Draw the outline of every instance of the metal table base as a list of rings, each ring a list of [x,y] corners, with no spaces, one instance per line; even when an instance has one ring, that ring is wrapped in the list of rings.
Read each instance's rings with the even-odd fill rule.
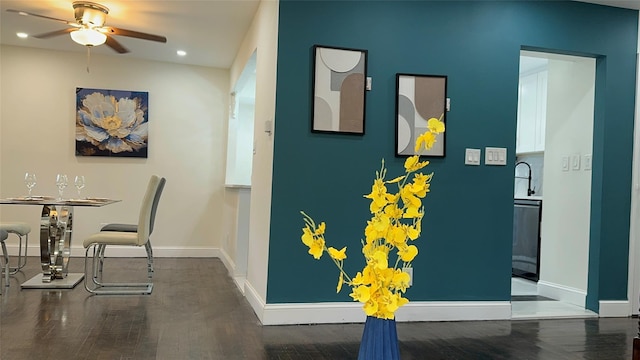
[[[73,289],[76,285],[82,281],[84,277],[84,273],[68,273],[66,277],[49,282],[42,282],[42,273],[35,276],[21,284],[21,288],[26,289]]]
[[[31,205],[42,205],[42,209],[40,225],[40,260],[42,272],[21,285],[22,288],[56,289],[61,288],[74,288],[84,277],[84,273],[68,273],[73,223],[73,211],[75,206],[99,207],[117,202],[120,200],[102,199],[82,199],[56,200],[44,197],[0,199],[0,204]]]

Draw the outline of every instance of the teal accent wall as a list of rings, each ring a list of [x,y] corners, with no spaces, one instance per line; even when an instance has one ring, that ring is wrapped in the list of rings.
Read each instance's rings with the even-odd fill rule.
[[[418,240],[419,254],[414,263],[414,285],[406,294],[412,300],[510,300],[510,289],[514,167],[519,51],[524,48],[598,57],[593,160],[593,194],[588,305],[603,299],[626,299],[635,76],[638,12],[629,10],[569,1],[280,1],[272,202],[267,293],[267,303],[350,301],[348,287],[335,294],[338,273],[328,256],[314,261],[300,240],[302,221],[299,211],[304,210],[317,220],[327,222],[326,240],[335,247],[347,246],[346,270],[353,274],[363,266],[360,242],[369,215],[368,200],[361,196],[369,192],[381,159],[385,158],[390,177],[402,172],[403,158],[394,157],[395,119],[395,73],[447,75],[451,110],[447,115],[446,158],[431,158],[430,170],[435,171],[431,192],[425,200],[426,213],[422,237]],[[364,136],[310,133],[313,50],[315,44],[368,50],[368,76],[373,77],[373,89],[366,94],[366,128]],[[508,166],[464,166],[464,148],[483,148],[487,146],[508,148]]]

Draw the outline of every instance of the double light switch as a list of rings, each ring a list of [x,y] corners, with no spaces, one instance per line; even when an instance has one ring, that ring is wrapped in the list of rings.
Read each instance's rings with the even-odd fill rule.
[[[507,149],[505,148],[485,147],[485,165],[506,165]],[[472,165],[479,166],[481,157],[481,149],[467,148],[465,152],[465,165]]]
[[[485,165],[506,165],[507,149],[505,148],[485,147]]]

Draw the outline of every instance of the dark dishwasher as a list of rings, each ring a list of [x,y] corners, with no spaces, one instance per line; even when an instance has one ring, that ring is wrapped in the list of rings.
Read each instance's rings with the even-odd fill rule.
[[[542,200],[518,199],[514,199],[514,206],[513,244],[512,257],[512,275],[538,282],[539,278],[540,262],[539,264],[540,252],[540,224],[542,205]]]

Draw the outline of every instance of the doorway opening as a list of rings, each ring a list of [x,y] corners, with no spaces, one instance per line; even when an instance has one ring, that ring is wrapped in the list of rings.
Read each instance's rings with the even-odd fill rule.
[[[229,260],[229,265],[233,270],[233,277],[239,289],[243,292],[248,268],[249,239],[250,205],[254,143],[257,54],[255,50],[243,69],[236,82],[230,97],[225,184],[225,227],[224,250]]]
[[[512,256],[512,318],[583,317],[598,316],[593,312],[585,310],[587,290],[591,185],[591,156],[592,150],[595,89],[595,58],[522,50],[520,56],[520,72],[516,143],[516,162],[514,178],[514,226]]]

